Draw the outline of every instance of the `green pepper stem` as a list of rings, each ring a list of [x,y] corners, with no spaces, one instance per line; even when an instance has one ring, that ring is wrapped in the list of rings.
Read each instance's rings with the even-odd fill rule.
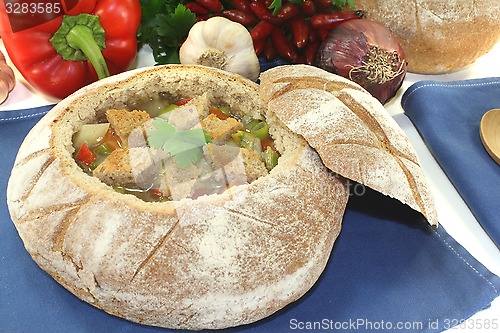
[[[78,24],[71,28],[70,32],[66,35],[66,39],[69,45],[70,46],[75,49],[81,50],[84,54],[91,62],[97,74],[99,79],[101,79],[110,75],[106,62],[103,56],[100,48],[96,42],[93,36],[92,30],[86,26],[80,25]]]

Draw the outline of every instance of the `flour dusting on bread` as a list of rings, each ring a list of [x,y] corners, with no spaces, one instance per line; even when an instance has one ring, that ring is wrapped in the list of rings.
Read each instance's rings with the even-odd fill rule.
[[[218,329],[251,323],[268,316],[304,295],[318,279],[325,267],[341,227],[341,222],[348,198],[348,189],[342,177],[334,177],[303,139],[289,130],[274,114],[270,113],[260,97],[256,84],[239,76],[200,66],[182,66],[170,65],[132,71],[97,82],[72,95],[53,108],[31,131],[27,140],[34,142],[39,135],[44,136],[42,145],[23,144],[17,157],[7,191],[8,204],[12,219],[27,249],[37,264],[62,285],[81,299],[109,313],[138,323],[178,329]],[[150,99],[163,92],[178,97],[202,96],[206,91],[242,116],[248,114],[257,119],[266,119],[275,144],[281,154],[278,164],[268,173],[260,175],[252,183],[238,184],[219,194],[162,202],[146,202],[133,195],[119,193],[97,178],[85,173],[73,159],[72,135],[84,124],[94,123],[110,109],[123,110],[138,94]]]
[[[403,131],[386,112],[384,107],[367,92],[352,82],[346,82],[346,79],[315,67],[304,65],[290,65],[273,68],[261,74],[260,91],[269,108],[291,129],[305,138],[312,147],[316,149],[327,167],[342,176],[368,186],[384,194],[397,199],[423,214],[432,225],[437,225],[437,216],[432,197],[416,155]]]

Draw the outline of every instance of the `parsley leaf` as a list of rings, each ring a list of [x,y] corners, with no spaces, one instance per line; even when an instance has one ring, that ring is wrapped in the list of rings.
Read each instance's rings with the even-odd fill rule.
[[[173,11],[168,14],[162,16],[157,25],[157,31],[159,36],[167,38],[171,41],[180,41],[189,31],[196,21],[196,17],[183,5],[179,4]]]
[[[155,129],[150,131],[148,134],[148,145],[153,148],[160,148],[169,153],[177,165],[182,169],[199,161],[203,156],[203,152],[202,147],[211,140],[210,136],[206,135],[206,131],[200,128],[188,130],[179,130],[160,117],[153,120],[152,124]]]
[[[333,5],[339,7],[344,7],[346,5],[352,8],[354,8],[354,1],[356,0],[332,0]]]
[[[270,4],[268,8],[272,10],[273,10],[273,15],[277,15],[277,14],[279,10],[282,6],[282,0],[273,0],[271,4]]]
[[[137,34],[138,44],[139,48],[145,45],[149,45],[153,52],[153,56],[157,64],[180,63],[178,52],[182,41],[187,35],[190,29],[196,22],[196,16],[188,9],[183,5],[190,0],[141,0],[142,18]]]

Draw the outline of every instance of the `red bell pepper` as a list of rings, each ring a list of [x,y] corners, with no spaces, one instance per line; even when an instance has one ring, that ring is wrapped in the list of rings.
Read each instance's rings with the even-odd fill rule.
[[[141,19],[141,9],[139,0],[61,0],[61,14],[33,27],[17,31],[11,24],[12,11],[8,15],[4,1],[0,1],[0,31],[2,40],[13,63],[27,81],[37,90],[52,97],[63,98],[82,87],[101,78],[127,70],[135,58],[137,51],[136,33]]]
[[[85,143],[82,143],[82,144],[77,153],[75,157],[77,161],[82,163],[89,167],[91,167],[94,162],[95,162],[96,158],[96,156]]]

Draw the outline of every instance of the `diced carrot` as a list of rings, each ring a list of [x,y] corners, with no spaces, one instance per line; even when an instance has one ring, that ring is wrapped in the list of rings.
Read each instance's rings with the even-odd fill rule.
[[[150,193],[154,196],[157,201],[161,201],[164,197],[164,195],[162,191],[158,188],[151,188],[150,191]]]
[[[219,118],[221,120],[225,120],[230,116],[222,112],[219,108],[215,107],[210,107],[209,109],[209,113],[212,114],[213,114]]]
[[[181,106],[187,104],[190,100],[191,102],[192,98],[186,98],[182,99],[174,103],[175,104],[179,106]]]
[[[106,143],[108,146],[112,151],[114,150],[122,147],[122,143],[121,140],[117,134],[111,126],[110,126],[108,130],[102,140],[101,143]]]

